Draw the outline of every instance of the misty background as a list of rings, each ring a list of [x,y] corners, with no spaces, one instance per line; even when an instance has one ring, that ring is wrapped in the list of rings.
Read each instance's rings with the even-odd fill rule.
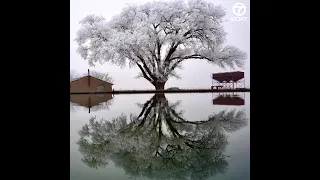
[[[248,58],[246,59],[244,69],[237,68],[233,70],[229,68],[223,69],[204,60],[188,60],[183,63],[183,70],[177,70],[177,73],[181,75],[181,79],[170,78],[167,82],[165,88],[173,87],[186,88],[210,88],[212,81],[209,74],[214,73],[232,71],[245,71],[245,86],[250,88],[250,0],[241,0],[237,1],[231,0],[206,0],[211,3],[223,6],[227,13],[225,17],[226,22],[223,23],[227,33],[227,44],[234,45],[243,51],[247,53]],[[114,81],[113,89],[154,89],[154,86],[149,82],[143,78],[137,79],[135,78],[140,71],[137,67],[133,68],[125,67],[126,68],[121,68],[115,65],[106,64],[102,65],[98,64],[94,67],[90,67],[87,61],[82,59],[76,51],[77,45],[74,40],[76,37],[76,33],[80,27],[79,21],[89,14],[101,15],[107,19],[105,20],[110,20],[112,16],[120,13],[123,8],[131,4],[143,4],[154,0],[119,0],[115,1],[103,0],[70,0],[70,70],[74,70],[81,74],[87,72],[88,69],[110,74]],[[243,16],[248,17],[246,21],[232,21],[231,18],[235,16],[232,11],[232,6],[236,3],[243,3],[246,7],[246,14]]]

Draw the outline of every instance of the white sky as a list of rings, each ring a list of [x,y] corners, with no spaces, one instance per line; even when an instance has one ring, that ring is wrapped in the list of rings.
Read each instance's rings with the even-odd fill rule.
[[[70,0],[70,68],[80,73],[86,73],[88,68],[94,70],[102,72],[107,72],[114,78],[114,89],[154,89],[154,87],[146,80],[142,78],[135,79],[140,69],[136,68],[129,68],[127,67],[122,69],[114,65],[111,66],[107,64],[102,65],[98,64],[94,67],[89,66],[86,60],[84,60],[76,53],[77,45],[74,40],[76,36],[76,32],[80,28],[79,21],[89,14],[102,15],[108,20],[115,14],[119,14],[124,7],[130,4],[139,4],[151,1],[153,0],[118,0],[114,1],[106,0]],[[226,32],[228,33],[227,40],[227,44],[234,45],[244,51],[248,54],[248,58],[246,61],[244,69],[235,69],[245,72],[245,79],[246,87],[250,87],[250,0],[241,0],[237,1],[233,0],[206,0],[217,5],[221,5],[226,9],[227,13],[225,20],[228,20],[224,24]],[[210,88],[212,81],[209,74],[219,72],[234,71],[229,69],[222,69],[205,61],[197,60],[189,60],[183,63],[183,69],[176,71],[181,75],[181,79],[170,78],[167,82],[165,88],[173,87],[188,88]],[[232,6],[236,3],[244,3],[246,7],[246,13],[244,16],[249,17],[246,22],[242,21],[233,21],[229,20],[233,17]]]

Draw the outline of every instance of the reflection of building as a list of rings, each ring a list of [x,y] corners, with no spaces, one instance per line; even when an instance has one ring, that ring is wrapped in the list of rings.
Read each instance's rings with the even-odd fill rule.
[[[213,100],[213,105],[231,105],[238,106],[245,105],[245,100],[239,96],[237,95],[219,95],[219,96],[213,99],[212,102]]]
[[[89,114],[90,112],[90,108],[93,108],[91,107],[102,105],[102,103],[110,101],[112,98],[112,94],[70,94],[70,102],[75,103],[81,106],[89,108]]]
[[[88,76],[85,76],[81,78],[74,80],[70,82],[70,92],[95,92],[102,91],[106,92],[108,91],[112,91],[112,86],[113,84],[102,80],[92,76],[91,77],[88,69]]]

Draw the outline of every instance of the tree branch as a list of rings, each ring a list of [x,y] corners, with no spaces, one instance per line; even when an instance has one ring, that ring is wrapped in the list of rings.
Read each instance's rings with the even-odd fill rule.
[[[142,111],[141,112],[138,116],[139,119],[144,113],[147,107],[148,107],[152,100],[148,100],[144,105]]]
[[[156,103],[154,100],[152,103],[146,111],[146,112],[143,119],[139,125],[140,126],[142,126],[143,125],[151,110],[155,105]]]
[[[177,59],[180,59],[174,63],[171,67],[168,72],[170,72],[176,68],[178,64],[182,62],[184,60],[193,58],[196,59],[206,59],[210,61],[212,61],[212,60],[208,58],[197,54],[193,54],[193,55],[182,57],[178,56],[180,57],[175,57],[170,59],[170,61]]]
[[[169,62],[171,61],[171,57],[174,52],[175,52],[177,48],[182,42],[183,41],[178,41],[174,46],[174,43],[172,43],[171,47],[165,59],[165,62]],[[189,30],[185,33],[184,33],[183,37],[185,37],[193,31],[191,29]]]
[[[144,59],[139,55],[137,57],[140,59],[143,64],[143,68],[147,71],[148,75],[152,78],[151,79],[155,81],[157,79],[155,77],[147,66],[147,65]],[[150,82],[152,82],[151,80]]]
[[[160,62],[161,56],[160,57],[161,46],[159,38],[157,38],[157,51],[158,57],[157,58],[157,62]]]
[[[165,62],[170,62],[170,59],[173,53],[174,53],[178,46],[181,42],[180,40],[176,45],[172,45],[175,43],[172,43],[171,47],[164,61]]]
[[[142,73],[144,78],[148,80],[148,81],[152,83],[154,81],[149,77],[148,76],[141,65],[140,64],[136,62],[137,66],[138,66]]]

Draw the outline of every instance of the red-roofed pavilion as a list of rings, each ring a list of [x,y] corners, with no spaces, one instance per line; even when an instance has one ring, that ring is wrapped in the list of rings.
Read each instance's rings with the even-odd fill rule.
[[[211,74],[212,82],[212,84],[211,89],[217,88],[216,89],[220,88],[225,89],[230,89],[245,88],[245,81],[244,72],[238,71],[233,72],[215,73]]]

